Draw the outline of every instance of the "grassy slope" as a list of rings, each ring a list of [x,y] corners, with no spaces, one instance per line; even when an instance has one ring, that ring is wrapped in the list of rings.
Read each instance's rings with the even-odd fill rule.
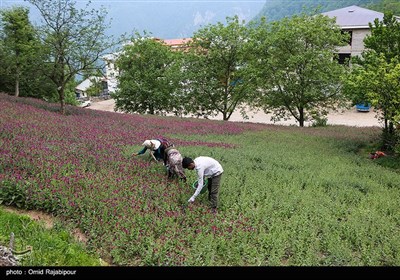
[[[19,251],[25,250],[27,246],[32,246],[32,252],[19,257],[21,266],[98,266],[102,264],[99,257],[92,252],[88,252],[84,245],[74,240],[73,236],[63,228],[57,225],[53,228],[49,229],[42,223],[34,221],[28,216],[9,212],[0,207],[0,244],[9,247],[10,235],[13,231],[15,235],[14,244],[14,250]]]
[[[368,159],[367,155],[360,156],[353,151],[368,144],[365,140],[349,139],[354,135],[349,128],[343,127],[296,129],[285,131],[265,131],[248,135],[242,135],[228,141],[240,143],[241,148],[230,151],[219,149],[191,149],[187,152],[194,154],[207,154],[219,159],[225,168],[221,198],[221,207],[226,217],[233,219],[239,213],[250,219],[250,224],[254,225],[256,234],[244,236],[250,239],[247,243],[236,239],[238,246],[230,249],[224,257],[226,262],[229,255],[236,256],[243,255],[257,265],[398,265],[400,260],[396,252],[400,247],[399,228],[398,230],[400,209],[398,205],[400,180],[399,173],[381,167]],[[332,133],[327,139],[322,135]],[[215,137],[209,137],[215,141]]]
[[[82,161],[86,170],[75,186],[70,169],[65,169],[67,158],[60,152],[61,169],[71,178],[65,197],[70,203],[48,208],[66,215],[88,234],[90,244],[113,258],[115,264],[126,265],[379,265],[400,265],[399,202],[400,173],[394,169],[385,169],[368,158],[368,154],[357,154],[359,150],[374,144],[379,135],[379,129],[335,126],[318,128],[263,126],[260,131],[218,134],[231,124],[224,123],[218,127],[219,122],[192,120],[182,123],[172,118],[145,117],[139,122],[131,122],[130,118],[119,114],[103,114],[82,109],[73,114],[82,114],[86,119],[85,127],[89,134],[92,122],[97,121],[109,132],[111,127],[119,132],[115,135],[96,130],[94,141],[110,137],[109,143],[119,142],[114,139],[132,139],[138,135],[143,139],[150,131],[160,131],[167,127],[172,129],[162,132],[177,143],[181,152],[187,156],[209,155],[219,160],[224,168],[220,197],[220,210],[216,217],[208,213],[206,195],[202,195],[184,211],[181,207],[194,192],[189,186],[165,180],[162,166],[148,162],[146,155],[132,159],[129,155],[140,148],[137,140],[121,145],[120,151],[109,147],[104,151],[115,156],[105,162],[100,161],[102,154],[97,155],[98,162]],[[72,129],[65,130],[67,118],[61,124],[67,137],[77,142],[66,155],[75,155],[77,149],[86,145]],[[195,180],[195,172],[187,171],[189,182]],[[52,181],[51,188],[58,187],[62,179]],[[192,126],[202,134],[197,136],[192,130]],[[24,162],[15,166],[31,167]],[[46,173],[38,173],[38,177],[46,177]],[[59,172],[59,166],[49,173]],[[225,147],[217,143],[233,144]],[[78,204],[79,208],[72,208],[71,204]],[[28,184],[36,192],[34,184]],[[44,200],[39,206],[47,206]],[[58,157],[50,152],[49,157]],[[90,153],[83,149],[79,153]],[[210,124],[216,124],[214,131]],[[44,118],[49,118],[43,110]]]

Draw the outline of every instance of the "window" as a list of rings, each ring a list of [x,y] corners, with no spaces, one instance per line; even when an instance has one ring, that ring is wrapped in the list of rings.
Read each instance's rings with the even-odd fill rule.
[[[349,65],[350,60],[351,56],[351,54],[349,53],[339,53],[337,58],[339,63],[340,64],[344,64]]]
[[[341,30],[341,33],[344,34],[349,34],[349,37],[347,42],[349,46],[350,45],[351,47],[352,43],[352,31],[350,30]]]

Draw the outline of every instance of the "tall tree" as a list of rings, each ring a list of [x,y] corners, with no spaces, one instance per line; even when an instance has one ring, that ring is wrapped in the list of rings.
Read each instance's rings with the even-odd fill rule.
[[[134,113],[163,114],[172,111],[177,106],[175,97],[174,95],[178,85],[179,71],[179,53],[172,51],[170,47],[164,44],[163,41],[151,37],[147,34],[141,35],[137,31],[130,44],[125,45],[116,62],[117,69],[120,73],[118,77],[118,89],[113,96],[116,102],[115,107],[120,111]]]
[[[35,32],[33,27],[29,20],[29,10],[25,7],[17,7],[17,6],[10,9],[2,10],[0,12],[2,21],[1,22],[2,31],[0,37],[2,40],[2,50],[4,55],[3,58],[7,61],[3,61],[3,66],[6,67],[13,78],[14,82],[14,93],[17,98],[20,94],[20,80],[29,61],[33,56],[35,52],[35,47],[38,41],[35,38]]]
[[[305,121],[325,118],[329,109],[334,109],[338,107],[343,99],[340,91],[342,74],[345,70],[343,65],[339,65],[335,57],[335,52],[338,46],[345,44],[346,35],[342,34],[339,27],[334,20],[320,14],[312,17],[304,13],[300,15],[267,24],[265,18],[255,31],[254,39],[256,59],[251,62],[259,78],[258,82],[260,90],[259,99],[260,105],[266,113],[272,111],[274,115],[273,120],[279,120],[294,117],[300,126],[304,126]]]
[[[102,55],[117,43],[110,37],[104,33],[109,26],[106,22],[107,11],[103,8],[97,10],[89,8],[91,2],[89,1],[84,9],[76,9],[76,1],[70,0],[26,0],[35,6],[39,11],[43,19],[44,23],[41,29],[41,39],[44,46],[47,67],[41,68],[47,70],[42,73],[49,77],[56,87],[61,108],[60,109],[61,113],[65,115],[65,90],[68,83],[74,80],[77,74],[86,73],[91,70],[95,71],[102,67],[100,64]]]
[[[398,141],[395,129],[400,123],[400,62],[398,58],[393,58],[389,63],[383,54],[372,51],[363,56],[363,62],[362,66],[354,64],[351,75],[347,77],[344,88],[346,93],[355,99],[364,100],[368,100],[375,109],[382,114],[377,116],[382,119],[384,124],[383,135],[383,141],[384,149],[389,150],[393,149]]]
[[[221,21],[214,25],[208,25],[197,31],[194,35],[190,44],[190,52],[185,55],[184,89],[186,96],[186,109],[189,113],[208,115],[216,115],[220,112],[223,120],[229,120],[233,112],[238,108],[243,110],[254,92],[253,76],[248,71],[247,62],[251,54],[245,51],[248,43],[248,29],[245,25],[244,21],[240,22],[237,16],[226,18],[227,22],[225,26]]]
[[[354,68],[346,83],[346,93],[354,99],[362,97],[371,102],[380,113],[384,123],[383,134],[383,140],[388,149],[392,149],[396,138],[396,126],[399,124],[398,119],[400,114],[399,97],[399,90],[398,65],[400,62],[400,20],[390,12],[385,14],[382,22],[377,19],[372,23],[369,24],[372,33],[364,39],[366,49],[361,56],[353,58],[353,64],[359,66]]]

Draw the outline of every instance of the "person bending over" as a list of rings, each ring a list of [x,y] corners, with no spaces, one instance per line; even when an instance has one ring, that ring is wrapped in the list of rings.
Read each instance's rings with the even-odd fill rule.
[[[148,148],[150,150],[150,154],[155,161],[159,161],[164,159],[165,149],[172,146],[173,147],[174,145],[164,138],[161,137],[156,139],[146,140],[143,142],[142,146],[145,146],[137,153],[133,153],[133,156],[141,155],[145,153]]]
[[[207,183],[208,193],[208,198],[210,202],[213,213],[215,213],[217,209],[218,205],[218,195],[221,181],[221,177],[224,170],[221,165],[218,161],[210,157],[204,156],[200,156],[194,159],[187,157],[183,158],[182,163],[183,168],[196,171],[198,179],[198,184],[196,189],[194,193],[187,202],[194,202],[196,198],[200,193],[203,187],[204,179],[208,178],[208,185]]]

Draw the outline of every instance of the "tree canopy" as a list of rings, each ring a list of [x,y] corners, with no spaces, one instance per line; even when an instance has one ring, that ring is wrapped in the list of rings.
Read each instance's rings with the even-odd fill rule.
[[[113,39],[105,34],[105,32],[109,26],[105,21],[107,13],[104,8],[99,10],[89,9],[90,0],[84,9],[78,9],[75,7],[76,1],[70,0],[27,0],[39,10],[44,22],[40,30],[40,36],[43,46],[43,52],[45,59],[44,66],[40,69],[45,70],[42,74],[48,77],[54,84],[57,90],[61,107],[60,111],[65,115],[65,90],[69,82],[75,79],[75,76],[79,74],[86,74],[91,71],[96,71],[102,68],[99,64],[101,56],[111,49],[111,47],[116,45]]]
[[[132,38],[130,43],[125,45],[116,62],[119,73],[118,80],[118,89],[113,97],[116,101],[116,109],[124,112],[156,114],[164,114],[174,110],[177,101],[175,93],[178,85],[179,73],[179,53],[173,51],[161,41],[151,37],[146,34],[142,35],[136,32],[136,36]]]
[[[246,49],[249,39],[249,33],[244,21],[240,22],[237,16],[231,18],[227,16],[227,21],[226,25],[220,22],[214,25],[207,25],[196,32],[190,45],[190,49],[189,53],[185,55],[184,78],[184,86],[187,100],[186,104],[191,104],[191,107],[186,107],[189,112],[196,114],[215,115],[221,113],[223,120],[228,120],[234,111],[249,102],[254,91],[255,85],[253,81],[254,77],[250,73],[247,65],[251,55]]]
[[[311,16],[304,14],[295,16],[268,24],[264,21],[257,27],[255,37],[255,55],[258,59],[253,60],[254,73],[258,74],[259,94],[259,104],[265,111],[274,113],[273,120],[285,119],[293,117],[297,120],[300,126],[304,126],[304,122],[310,120],[319,120],[325,117],[329,109],[336,109],[343,98],[340,91],[342,74],[345,70],[344,66],[339,64],[335,58],[335,52],[337,47],[345,44],[346,35],[342,34],[334,19],[321,15]]]
[[[354,65],[351,73],[346,80],[345,85],[345,93],[353,99],[363,99],[371,103],[380,115],[383,120],[384,125],[383,132],[383,143],[386,149],[392,149],[397,145],[399,138],[396,128],[399,124],[400,114],[400,75],[399,71],[400,59],[400,21],[395,18],[391,12],[385,14],[382,22],[376,19],[373,24],[370,24],[371,34],[364,39],[366,50],[362,53],[361,57],[356,57],[352,60]]]
[[[23,76],[29,75],[29,65],[34,60],[35,54],[38,49],[38,41],[35,35],[35,31],[33,26],[29,20],[29,8],[16,6],[12,8],[0,11],[1,19],[1,36],[2,66],[3,74],[9,74],[2,77],[8,80],[13,80],[14,88],[14,93],[17,98],[20,94],[20,87],[21,79],[27,79]]]

